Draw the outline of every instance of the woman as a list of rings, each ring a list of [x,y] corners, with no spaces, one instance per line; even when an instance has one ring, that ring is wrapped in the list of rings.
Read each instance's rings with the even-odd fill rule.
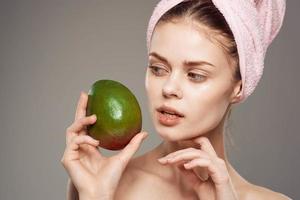
[[[250,183],[238,174],[227,159],[224,146],[224,128],[232,105],[243,102],[253,91],[262,74],[264,56],[266,49],[280,29],[285,9],[285,2],[272,0],[266,1],[240,1],[204,0],[190,0],[186,1],[174,0],[163,0],[157,5],[149,22],[147,40],[149,63],[146,74],[145,85],[148,97],[150,113],[156,130],[163,142],[152,150],[136,158],[132,158],[146,136],[147,132],[142,132],[136,135],[120,153],[111,157],[104,157],[97,149],[98,142],[86,134],[85,126],[96,122],[96,116],[86,116],[87,94],[83,92],[79,100],[74,123],[67,129],[66,134],[67,145],[62,161],[70,177],[68,192],[68,199],[116,199],[124,200],[145,199],[191,199],[211,200],[264,199],[289,199],[287,196]],[[257,24],[254,20],[260,20]]]

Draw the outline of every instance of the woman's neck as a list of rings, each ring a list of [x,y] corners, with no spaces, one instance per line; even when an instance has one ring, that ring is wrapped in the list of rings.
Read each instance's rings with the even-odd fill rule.
[[[245,183],[246,180],[238,174],[228,161],[225,151],[224,142],[224,124],[221,124],[220,126],[211,132],[202,136],[208,138],[215,150],[219,158],[223,159],[227,166],[230,177],[234,186],[237,186]],[[199,144],[197,144],[191,140],[187,141],[178,141],[176,142],[164,141],[154,149],[150,153],[148,158],[153,161],[158,159],[178,150],[192,147],[199,148]],[[158,161],[153,163],[152,164],[152,169],[156,168],[155,173],[169,182],[175,185],[180,185],[178,186],[187,192],[190,190],[187,188],[185,188],[185,184],[183,180],[180,172],[177,167],[168,165],[161,165]]]
[[[174,142],[168,141],[164,141],[157,147],[158,149],[157,150],[159,151],[162,156],[162,157],[167,155],[171,153],[179,150],[193,147],[195,148],[199,148],[199,144],[191,140],[186,140],[184,141],[178,141]],[[208,134],[200,136],[198,137],[207,137],[211,143],[215,150],[219,158],[222,158],[223,160],[227,160],[225,152],[224,143],[223,131],[215,130],[217,131],[211,132]]]

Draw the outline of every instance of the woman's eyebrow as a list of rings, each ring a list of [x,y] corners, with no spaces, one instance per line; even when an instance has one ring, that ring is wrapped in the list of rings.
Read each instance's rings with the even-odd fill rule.
[[[214,65],[208,62],[204,61],[189,61],[185,60],[183,63],[184,66],[189,67],[199,66],[200,64],[200,66],[203,65],[207,65],[212,67],[216,67]],[[150,54],[149,52],[149,56],[152,56],[166,63],[166,64],[170,65],[169,61],[164,57],[155,52],[151,52]]]
[[[183,64],[185,66],[189,67],[200,66],[207,65],[212,67],[216,67],[214,65],[208,62],[204,61],[187,61],[185,60]]]
[[[169,65],[170,65],[170,64],[166,58],[162,56],[155,52],[151,52],[150,54],[149,52],[149,56],[152,56],[159,60],[163,61],[164,62]]]

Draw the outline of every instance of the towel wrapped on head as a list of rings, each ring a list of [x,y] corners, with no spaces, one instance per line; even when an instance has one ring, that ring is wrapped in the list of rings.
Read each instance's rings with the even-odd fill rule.
[[[222,13],[232,32],[236,43],[239,57],[239,63],[242,80],[242,91],[239,103],[244,102],[249,95],[251,95],[258,83],[263,73],[265,53],[268,47],[278,33],[282,25],[286,7],[286,0],[211,0],[217,9]],[[183,1],[194,1],[192,0],[162,0],[156,5],[149,22],[147,32],[147,48],[149,54],[151,39],[155,26],[164,13]]]

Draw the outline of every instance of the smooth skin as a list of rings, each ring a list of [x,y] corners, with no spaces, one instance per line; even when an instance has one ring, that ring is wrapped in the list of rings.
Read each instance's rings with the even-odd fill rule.
[[[134,136],[128,145],[121,151],[117,154],[111,157],[106,157],[102,155],[98,148],[99,143],[100,142],[87,135],[86,126],[96,122],[96,115],[86,116],[86,111],[88,96],[86,93],[82,92],[79,99],[74,122],[74,123],[66,129],[66,148],[63,156],[61,160],[62,163],[68,173],[71,181],[69,179],[69,190],[72,192],[68,194],[67,199],[75,199],[79,197],[80,200],[105,199],[108,200],[113,199],[113,196],[125,168],[131,158],[137,150],[143,139],[147,136],[147,132],[141,132]]]
[[[224,124],[229,108],[240,100],[241,81],[232,81],[233,71],[232,63],[219,45],[207,36],[208,30],[201,29],[190,21],[179,21],[175,23],[164,23],[157,26],[152,37],[149,54],[149,65],[146,73],[145,86],[148,98],[149,110],[157,133],[164,141],[151,151],[132,160],[127,167],[116,194],[117,200],[154,199],[185,199],[218,200],[275,199],[279,200],[290,199],[284,195],[250,183],[243,178],[238,173],[231,165],[226,157],[224,145]],[[179,124],[170,127],[159,123],[156,109],[162,105],[168,105],[183,113],[184,117]],[[204,61],[213,65],[215,67],[205,64],[188,66],[184,65],[184,61]],[[161,57],[166,59],[159,58],[157,54]]]
[[[126,162],[116,158],[99,160],[100,156],[88,156],[84,163],[89,166],[90,172],[97,176],[90,177],[84,173],[84,169],[78,170],[79,160],[83,160],[78,155],[73,159],[62,159],[70,176],[68,195],[70,199],[75,199],[76,187],[82,199],[89,197],[97,197],[101,199],[134,200],[142,199],[157,200],[169,199],[176,200],[258,200],[262,199],[283,200],[291,199],[284,195],[250,183],[240,176],[229,162],[225,153],[224,142],[224,129],[228,112],[231,106],[240,101],[241,81],[233,81],[232,77],[233,71],[232,63],[221,47],[207,36],[207,30],[201,29],[190,21],[180,21],[176,23],[165,23],[156,27],[151,42],[149,58],[149,65],[146,72],[145,87],[147,92],[149,109],[156,132],[164,140],[157,147],[141,156],[134,158],[132,156],[140,144],[142,139],[138,136],[133,143],[131,150],[125,150]],[[158,121],[156,108],[165,105],[175,108],[184,115],[179,124],[172,126],[163,125]],[[94,142],[86,140],[86,147],[94,148],[93,154],[97,155]],[[77,150],[78,141],[74,139],[72,143],[73,148],[69,148],[67,143],[67,149],[72,149],[74,154]],[[80,135],[69,128],[67,132],[67,142],[70,134]],[[187,65],[187,61],[201,61],[202,64]],[[117,174],[117,181],[111,181],[113,172]],[[87,182],[83,185],[79,185],[81,180],[85,178]],[[121,167],[116,167],[112,163],[121,162]],[[105,165],[107,172],[102,174],[101,170]],[[87,183],[93,190],[84,187]],[[83,109],[80,118],[84,119]],[[66,150],[66,155],[70,154],[70,150]],[[71,187],[73,181],[75,186]]]

